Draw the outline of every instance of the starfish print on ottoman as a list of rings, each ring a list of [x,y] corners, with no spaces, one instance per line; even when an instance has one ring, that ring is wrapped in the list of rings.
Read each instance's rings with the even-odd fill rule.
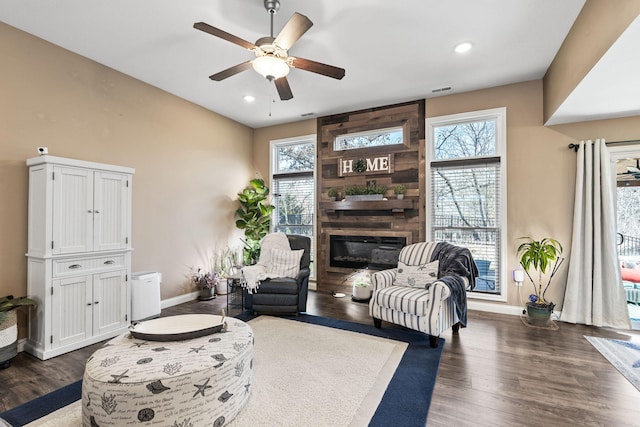
[[[127,370],[125,370],[122,374],[116,375],[111,374],[110,376],[114,378],[113,379],[108,381],[110,383],[121,383],[121,380],[124,378],[128,378],[129,376],[125,374],[129,371]]]
[[[198,390],[194,393],[193,397],[195,397],[199,394],[201,394],[204,398],[205,394],[205,390],[213,387],[211,386],[209,386],[208,383],[210,380],[210,378],[208,378],[205,382],[205,383],[200,385],[194,384],[194,388],[195,386]]]

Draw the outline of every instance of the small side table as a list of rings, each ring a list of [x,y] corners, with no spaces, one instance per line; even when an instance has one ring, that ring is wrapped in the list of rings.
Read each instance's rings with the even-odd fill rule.
[[[232,315],[232,312],[242,312],[244,309],[244,295],[243,288],[241,282],[242,277],[241,272],[227,277],[227,311],[228,315]]]

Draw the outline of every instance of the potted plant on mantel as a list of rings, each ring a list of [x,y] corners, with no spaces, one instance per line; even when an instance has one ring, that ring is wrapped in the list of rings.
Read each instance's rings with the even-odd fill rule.
[[[359,200],[382,200],[386,191],[386,187],[376,185],[375,181],[369,181],[366,186],[356,185],[347,186],[344,188],[345,196],[345,200],[350,200],[354,201]]]
[[[541,326],[548,325],[551,314],[555,306],[553,302],[546,300],[545,294],[550,285],[553,278],[564,260],[562,256],[563,251],[563,247],[557,240],[547,237],[537,241],[529,237],[522,237],[528,241],[521,244],[517,250],[517,255],[521,266],[534,287],[534,293],[530,295],[526,305],[527,321],[531,324]],[[548,278],[545,286],[544,284],[545,278]],[[550,273],[546,276],[548,269],[550,269]],[[535,281],[532,277],[532,275],[537,277]]]
[[[402,184],[398,184],[394,186],[394,193],[396,196],[398,200],[400,200],[404,199],[404,196],[406,192],[406,186]]]

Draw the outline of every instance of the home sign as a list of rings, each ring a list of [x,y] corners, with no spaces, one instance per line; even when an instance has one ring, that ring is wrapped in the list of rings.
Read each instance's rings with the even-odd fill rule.
[[[389,174],[393,172],[393,154],[388,154],[386,155],[371,157],[365,157],[343,158],[338,159],[338,176],[345,176],[365,173],[369,175],[374,174]]]

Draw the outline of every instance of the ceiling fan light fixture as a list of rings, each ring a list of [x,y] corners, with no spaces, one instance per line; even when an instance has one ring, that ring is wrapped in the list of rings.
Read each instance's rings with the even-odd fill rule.
[[[472,43],[468,42],[463,42],[456,45],[454,49],[456,53],[460,53],[459,54],[468,52],[473,47]]]
[[[285,60],[269,55],[267,55],[258,57],[252,61],[252,65],[255,71],[257,72],[267,79],[272,80],[280,78],[288,75],[290,69]]]

